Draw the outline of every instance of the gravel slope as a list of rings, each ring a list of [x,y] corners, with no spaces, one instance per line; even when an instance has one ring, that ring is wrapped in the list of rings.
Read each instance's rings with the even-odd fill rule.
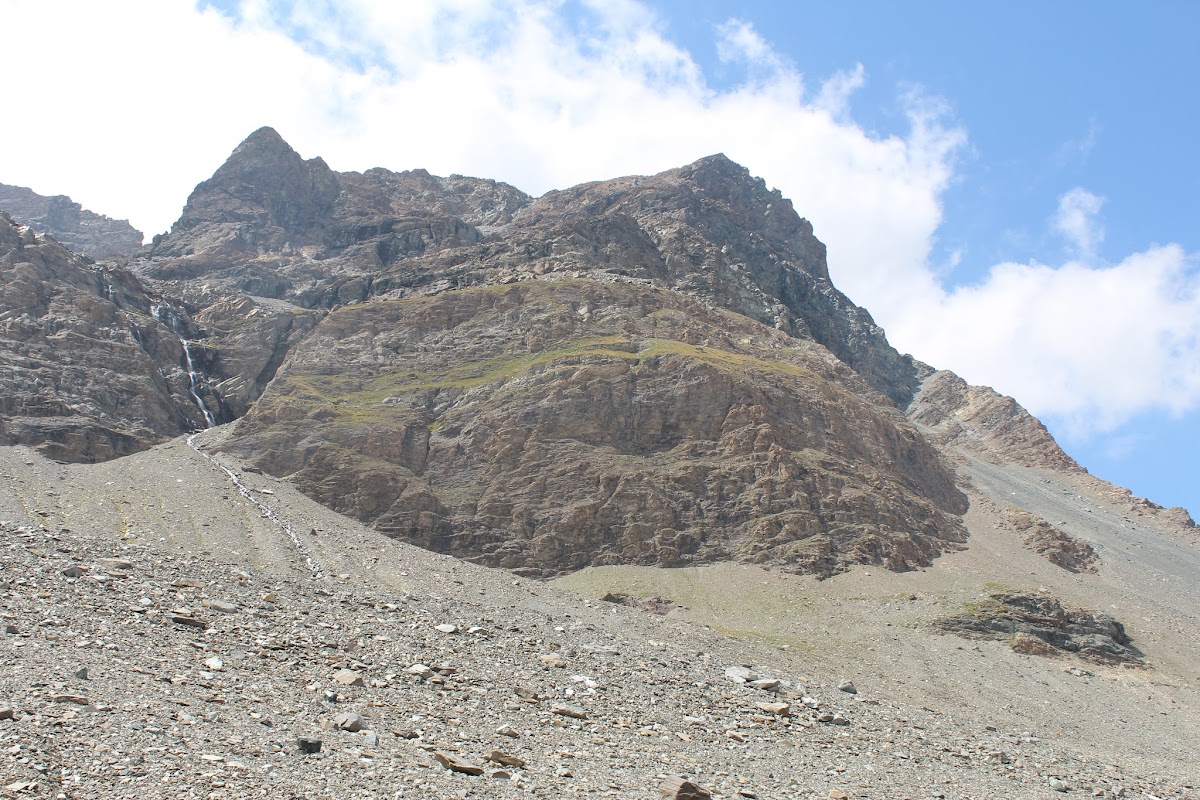
[[[697,587],[691,607],[663,618],[393,543],[307,500],[284,483],[233,468],[257,506],[213,463],[180,441],[96,467],[52,464],[23,448],[0,448],[0,580],[7,633],[0,637],[0,718],[1,790],[11,796],[116,797],[658,797],[662,780],[683,774],[723,797],[1058,797],[1051,781],[1078,797],[1123,787],[1131,797],[1195,797],[1196,698],[1194,637],[1171,627],[1187,607],[1135,596],[1132,572],[1104,566],[1092,584],[1020,549],[1009,531],[989,535],[983,501],[968,516],[973,545],[925,571],[901,574],[860,570],[822,583],[746,566],[657,572]],[[930,633],[922,622],[980,592],[985,574],[1002,581],[1049,582],[1070,601],[1111,595],[1119,613],[1159,609],[1132,630],[1155,666],[1149,670],[1112,670],[1016,655],[998,643],[967,642]],[[729,680],[725,670],[742,664],[787,683],[774,693]],[[364,731],[323,729],[341,712],[362,715]],[[483,768],[479,777],[446,770],[435,754]],[[521,769],[484,761],[493,749],[525,760]],[[321,738],[320,753],[305,756],[295,743],[301,735]],[[262,511],[264,506],[298,533],[303,551]],[[843,677],[856,681],[857,695],[835,688]],[[172,619],[201,619],[204,629]]]

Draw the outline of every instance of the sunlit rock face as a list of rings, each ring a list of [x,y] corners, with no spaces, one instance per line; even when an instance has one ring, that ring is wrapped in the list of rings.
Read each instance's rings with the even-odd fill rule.
[[[501,182],[415,172],[336,173],[318,158],[304,160],[271,128],[252,134],[191,196],[180,220],[125,270],[103,267],[130,287],[113,302],[101,286],[69,307],[101,307],[113,322],[75,326],[91,348],[124,346],[113,367],[90,371],[92,385],[126,387],[102,414],[47,413],[45,417],[79,420],[80,430],[130,430],[125,444],[87,450],[89,459],[114,456],[193,428],[238,419],[224,446],[336,509],[424,547],[532,574],[551,575],[589,565],[628,563],[673,566],[733,558],[827,576],[860,562],[900,570],[918,567],[963,543],[966,500],[937,451],[904,413],[921,385],[920,365],[895,351],[870,316],[831,285],[824,247],[787,200],[722,155],[653,176],[617,178],[532,198]],[[79,263],[82,276],[101,268]],[[99,356],[74,359],[98,366]]]

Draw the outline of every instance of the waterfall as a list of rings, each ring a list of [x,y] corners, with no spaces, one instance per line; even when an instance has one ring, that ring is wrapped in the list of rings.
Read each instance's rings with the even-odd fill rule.
[[[192,433],[187,440],[187,446],[221,470],[235,486],[240,494],[248,501],[267,519],[271,522],[288,538],[297,554],[313,577],[317,579],[323,579],[325,575],[321,567],[289,523],[267,505],[253,495],[251,489],[242,482],[234,471],[203,450],[196,441],[200,433]]]
[[[185,337],[185,332],[182,328],[177,312],[171,307],[153,303],[150,308],[152,316],[157,320],[170,328],[180,341],[184,352],[184,364],[189,382],[188,393],[203,415],[207,428],[217,427],[218,421],[199,392],[203,376],[195,368],[192,353],[193,342]]]

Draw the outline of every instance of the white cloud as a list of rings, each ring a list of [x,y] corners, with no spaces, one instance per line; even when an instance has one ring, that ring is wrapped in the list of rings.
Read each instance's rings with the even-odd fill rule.
[[[535,194],[587,180],[667,169],[720,150],[781,189],[829,247],[832,274],[839,287],[874,314],[900,349],[1016,396],[1034,410],[1103,429],[1145,409],[1186,410],[1200,400],[1200,307],[1194,258],[1174,246],[1152,247],[1103,269],[1095,264],[1102,199],[1081,188],[1064,194],[1053,225],[1070,243],[1075,260],[1055,268],[1038,263],[997,265],[980,285],[949,290],[928,261],[942,217],[942,199],[967,140],[942,103],[914,89],[901,96],[911,128],[905,135],[879,136],[864,131],[850,116],[850,99],[868,78],[860,64],[829,79],[809,98],[802,77],[749,22],[730,20],[716,32],[720,54],[744,79],[726,91],[710,87],[692,56],[669,40],[661,20],[636,0],[583,0],[572,17],[557,0],[407,0],[400,11],[392,0],[242,0],[236,19],[183,0],[131,0],[113,5],[82,0],[0,0],[0,19],[16,26],[0,51],[0,72],[22,79],[8,94],[0,179],[47,193],[67,193],[93,210],[130,218],[150,235],[169,227],[194,184],[211,174],[243,137],[263,124],[275,126],[303,156],[322,155],[335,169],[424,168],[499,178]]]
[[[1072,252],[1082,258],[1093,260],[1096,254],[1096,249],[1104,237],[1104,229],[1097,218],[1105,199],[1077,186],[1061,196],[1054,222],[1055,229],[1065,237]]]
[[[1059,419],[1074,437],[1112,430],[1140,412],[1154,408],[1177,414],[1195,407],[1200,398],[1200,279],[1195,256],[1188,256],[1178,245],[1152,247],[1113,266],[1100,268],[1073,261],[1057,267],[1035,264],[998,264],[981,284],[937,293],[897,321],[891,331],[894,340],[920,343],[922,359],[957,370],[968,381],[987,384],[1016,397],[1033,412]]]

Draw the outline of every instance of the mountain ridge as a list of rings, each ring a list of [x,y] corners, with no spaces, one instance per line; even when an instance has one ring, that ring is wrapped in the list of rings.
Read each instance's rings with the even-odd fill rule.
[[[67,196],[42,196],[27,188],[0,183],[0,210],[44,233],[48,233],[70,250],[84,256],[100,259],[127,259],[141,250],[144,235],[125,220],[118,220],[87,210]]]
[[[335,172],[320,158],[303,159],[273,128],[253,132],[190,197],[178,222],[130,265],[146,289],[138,307],[159,338],[177,338],[176,366],[160,365],[177,422],[144,436],[142,446],[196,426],[201,401],[219,422],[239,420],[226,447],[338,509],[394,536],[482,562],[543,575],[623,561],[669,565],[736,557],[829,576],[859,562],[912,570],[963,544],[964,495],[955,486],[956,450],[1004,463],[1079,471],[1040,423],[1014,402],[897,353],[869,315],[832,286],[824,246],[785,198],[720,153],[662,173],[592,182],[533,198],[495,181],[410,171]],[[149,313],[150,296],[171,299],[170,326]],[[96,450],[58,448],[59,458],[96,459]]]

